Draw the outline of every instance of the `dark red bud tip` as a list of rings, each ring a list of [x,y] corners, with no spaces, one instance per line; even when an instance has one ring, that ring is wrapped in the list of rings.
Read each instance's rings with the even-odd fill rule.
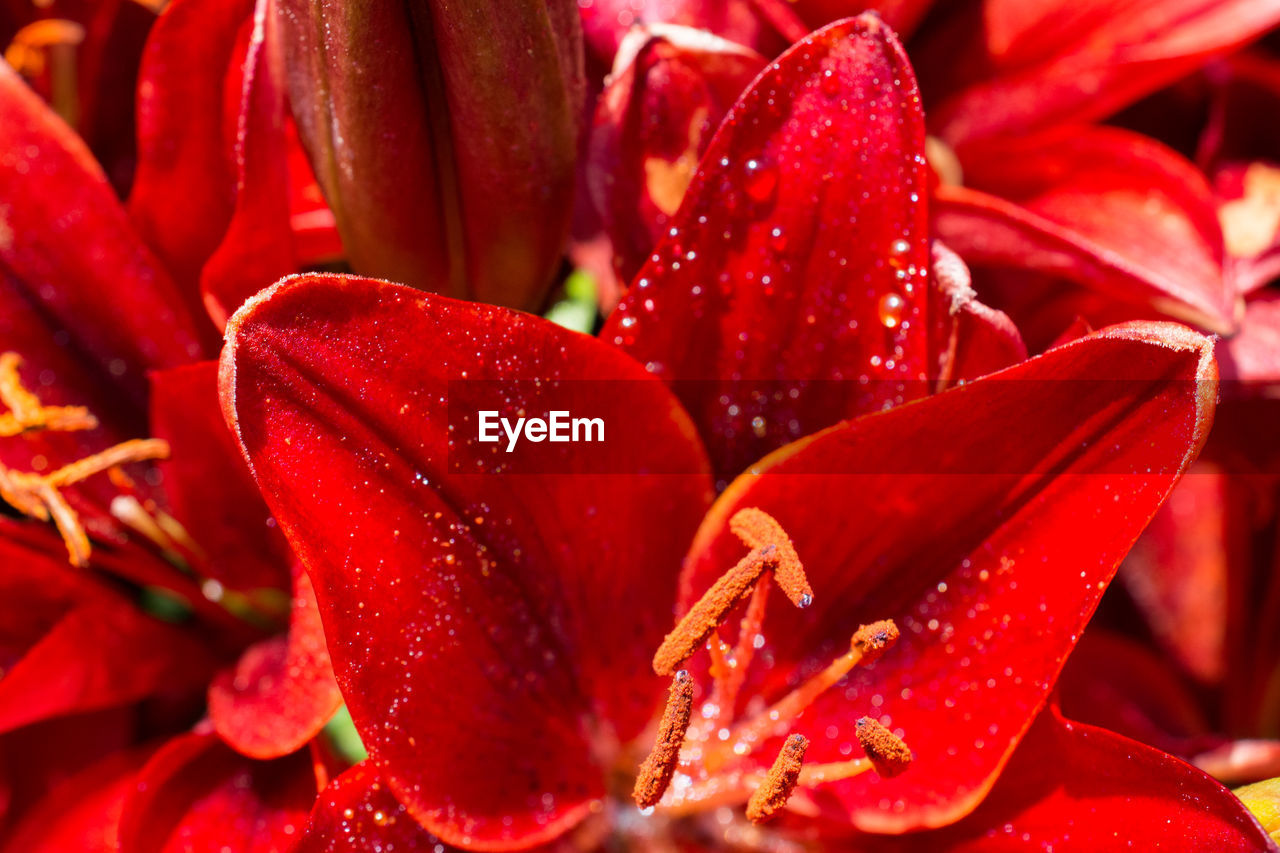
[[[887,778],[901,774],[910,766],[912,755],[910,749],[902,740],[876,721],[868,717],[863,717],[856,723],[856,734],[860,744],[880,776]]]
[[[763,782],[753,793],[748,803],[746,814],[753,823],[761,823],[771,818],[784,807],[794,790],[798,781],[809,741],[801,735],[794,734],[788,737]]]

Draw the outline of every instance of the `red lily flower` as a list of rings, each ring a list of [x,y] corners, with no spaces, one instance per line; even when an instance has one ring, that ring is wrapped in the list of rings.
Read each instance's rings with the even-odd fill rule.
[[[1121,328],[1069,345],[1000,374],[1006,380],[1121,378],[1081,398],[1080,383],[1013,382],[982,380],[932,399],[839,425],[764,461],[732,486],[703,519],[709,484],[701,450],[675,400],[637,364],[601,344],[532,318],[428,297],[392,285],[340,277],[305,277],[283,281],[233,318],[223,365],[224,405],[264,492],[312,576],[340,682],[377,774],[417,821],[450,845],[514,850],[608,819],[620,831],[611,773],[633,773],[664,690],[647,665],[668,623],[680,554],[700,521],[679,585],[684,612],[743,551],[725,524],[740,507],[759,506],[778,517],[803,561],[814,593],[811,608],[771,607],[737,707],[722,718],[749,746],[706,761],[704,782],[694,753],[688,784],[664,803],[675,814],[697,810],[706,785],[741,803],[777,748],[775,723],[750,723],[757,701],[776,702],[831,660],[859,623],[890,615],[904,627],[900,646],[832,692],[792,700],[781,720],[810,739],[810,759],[848,775],[852,718],[866,711],[904,731],[915,757],[909,772],[891,780],[864,775],[804,793],[811,809],[880,832],[948,823],[978,805],[1044,700],[1059,666],[1119,559],[1203,438],[1213,391],[1196,388],[1213,364],[1207,342],[1168,326]],[[627,400],[601,399],[607,423],[641,422],[647,441],[612,447],[596,461],[643,471],[661,459],[669,475],[504,473],[504,459],[450,430],[446,410],[464,412],[515,392],[528,412],[554,406],[555,394],[516,383],[535,376],[563,387],[582,380],[626,379]],[[998,425],[1039,412],[1034,440],[1006,447]],[[911,473],[885,471],[885,447],[912,447]],[[1124,511],[1099,513],[1099,499],[1124,483]],[[1231,800],[1201,781],[1220,816]],[[1085,516],[1094,526],[1089,537],[1063,534]],[[927,540],[906,534],[925,519],[936,533]],[[819,688],[840,680],[846,670],[818,679]],[[841,516],[833,526],[818,507]]]

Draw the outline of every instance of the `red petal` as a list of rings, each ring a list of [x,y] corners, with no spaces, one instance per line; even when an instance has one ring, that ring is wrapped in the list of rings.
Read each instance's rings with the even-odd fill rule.
[[[277,279],[296,270],[291,204],[292,193],[288,168],[290,148],[287,122],[288,108],[276,16],[268,0],[257,0],[244,63],[238,126],[235,147],[235,205],[226,234],[204,268],[200,283],[206,309],[220,329],[245,300]]]
[[[186,734],[169,741],[138,773],[135,791],[125,804],[120,821],[120,850],[124,853],[149,853],[163,851],[194,853],[218,853],[231,849],[241,853],[274,853],[292,849],[301,835],[316,793],[309,762],[304,752],[266,763],[244,758],[223,745],[214,734]]]
[[[205,347],[174,284],[141,242],[84,144],[5,66],[0,67],[0,110],[6,118],[0,127],[0,196],[0,265],[5,266],[5,278],[47,318],[46,325],[64,328],[86,362],[94,365],[105,381],[124,390],[136,404],[144,398],[146,369],[182,364],[200,356]]]
[[[1276,846],[1236,797],[1207,775],[1175,758],[1108,731],[1063,719],[1057,709],[1049,708],[1036,721],[995,788],[975,813],[954,827],[884,844],[882,849],[993,853],[1034,849],[1107,851],[1128,849],[1213,850],[1275,850]]]
[[[703,30],[770,55],[777,53],[785,44],[758,12],[751,0],[725,0],[715,3],[707,3],[700,0],[594,0],[589,5],[579,4],[587,45],[604,68],[612,66],[621,43],[633,25],[670,24]]]
[[[135,741],[138,718],[136,707],[126,706],[111,709],[59,717],[0,735],[0,826],[10,828],[40,803],[50,791],[88,767],[111,755],[127,749]],[[61,801],[64,811],[67,802]]]
[[[619,276],[630,282],[668,228],[703,152],[730,106],[766,64],[766,58],[748,48],[687,27],[636,27],[625,39],[596,110],[586,171],[592,198],[612,242]]]
[[[1280,293],[1269,291],[1257,294],[1246,303],[1244,316],[1238,334],[1219,343],[1219,356],[1224,379],[1238,380],[1239,384],[1232,383],[1229,389],[1232,393],[1259,394],[1265,395],[1274,392],[1276,383],[1280,383]]]
[[[175,0],[164,7],[149,36],[138,81],[138,162],[128,210],[139,232],[184,287],[193,316],[203,312],[197,289],[201,268],[217,246],[232,215],[236,177],[229,156],[234,125],[228,129],[226,103],[236,94],[239,81],[237,47],[252,12],[252,0]]]
[[[246,650],[236,667],[222,672],[209,688],[209,715],[217,732],[236,750],[253,758],[266,759],[282,756],[297,750],[318,733],[343,703],[334,676],[312,584],[300,567],[295,570],[295,587],[288,635],[268,639]]]
[[[1232,478],[1209,466],[1198,466],[1178,485],[1136,545],[1122,568],[1121,577],[1160,643],[1171,652],[1185,670],[1204,682],[1219,683],[1226,674],[1230,661],[1227,647],[1229,618],[1228,608],[1232,560],[1240,558],[1239,547],[1244,544],[1244,511],[1232,486]],[[1240,542],[1233,541],[1233,534],[1241,536]]]
[[[968,269],[960,258],[939,241],[933,242],[929,305],[932,361],[940,386],[945,387],[955,383],[974,379],[1027,359],[1027,349],[1020,332],[1008,316],[977,301]]]
[[[601,334],[675,386],[709,444],[719,473],[729,475],[780,444],[849,416],[923,393],[929,371],[924,280],[929,263],[921,113],[912,71],[895,36],[872,15],[840,22],[810,36],[771,65],[734,107],[710,145],[668,232]]]
[[[1094,289],[1115,300],[1153,310],[1226,334],[1234,329],[1236,297],[1233,283],[1223,274],[1224,250],[1215,201],[1201,174],[1174,152],[1147,138],[1121,130],[1069,128],[1034,138],[1004,141],[960,150],[967,187],[938,187],[934,213],[936,234],[971,264],[995,265],[1050,273]]]
[[[444,845],[421,826],[380,779],[367,761],[346,771],[323,790],[313,810],[306,832],[294,853],[358,853],[378,849],[392,851],[440,853],[457,849]]]
[[[931,123],[949,143],[1001,134],[1015,135],[1054,124],[1082,122],[1104,117],[1196,69],[1214,55],[1226,53],[1260,35],[1280,21],[1280,7],[1250,0],[1171,0],[1121,5],[1108,0],[1048,0],[1031,4],[1022,0],[989,0],[963,7],[960,20],[938,28],[939,37],[921,47],[922,64],[934,73],[930,82],[951,93],[931,115]]]
[[[271,517],[220,411],[217,386],[217,363],[205,362],[152,375],[151,434],[170,442],[171,458],[159,464],[171,513],[181,523],[195,544],[201,574],[216,579],[231,588],[248,592],[256,588],[286,589],[289,585],[288,567],[294,558]]]
[[[81,581],[63,561],[0,540],[0,558],[7,571],[0,579],[7,627],[0,652],[5,677],[0,682],[0,731],[7,731],[51,717],[121,705],[163,692],[179,692],[197,687],[211,673],[211,657],[191,636],[145,615],[91,576]]]
[[[87,767],[52,790],[7,835],[5,853],[117,853],[119,818],[125,802],[136,786],[136,773],[146,760],[150,749],[116,753]]]
[[[1113,731],[1160,749],[1186,758],[1219,742],[1220,738],[1208,736],[1209,726],[1187,683],[1180,677],[1175,666],[1157,651],[1091,624],[1062,672],[1058,693],[1061,705],[1072,718]]]
[[[741,556],[741,546],[727,530],[727,519],[740,507],[757,506],[776,516],[793,539],[816,593],[811,608],[772,608],[764,631],[772,669],[752,676],[766,696],[776,696],[797,676],[841,653],[857,625],[892,616],[902,628],[903,640],[873,667],[854,672],[843,691],[825,693],[797,727],[812,738],[812,760],[842,760],[852,735],[850,720],[868,711],[904,733],[917,758],[908,772],[887,781],[870,774],[830,786],[844,812],[862,829],[894,832],[955,821],[981,800],[1044,700],[1062,663],[1126,552],[1202,445],[1212,419],[1216,378],[1210,341],[1173,324],[1137,324],[1105,330],[978,381],[891,411],[850,421],[784,448],[735,482],[707,515],[686,565],[681,598],[687,603]]]
[[[838,19],[867,10],[873,10],[904,40],[912,33],[925,15],[934,4],[934,0],[849,0],[788,0],[798,15],[810,28],[814,29]]]
[[[425,295],[405,287],[339,275],[288,278],[250,303],[231,321],[223,365],[223,404],[270,504],[313,579],[338,679],[364,741],[382,774],[419,820],[451,844],[466,838],[492,846],[529,846],[577,822],[604,789],[584,725],[585,715],[596,713],[625,741],[645,725],[662,688],[649,669],[649,657],[670,624],[670,602],[680,556],[709,497],[706,464],[688,421],[662,384],[608,346],[527,315]],[[623,381],[625,400],[606,394],[597,408],[614,431],[599,468],[584,469],[578,455],[559,454],[561,474],[500,475],[503,463],[490,447],[453,439],[448,414],[492,407],[496,384],[527,411],[546,412],[555,387],[603,387],[585,380]],[[591,475],[623,464],[693,473],[683,476]]]

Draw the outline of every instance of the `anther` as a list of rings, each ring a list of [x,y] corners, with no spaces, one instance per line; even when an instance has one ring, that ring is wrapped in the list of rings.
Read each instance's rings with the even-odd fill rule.
[[[730,612],[751,593],[756,583],[765,571],[775,568],[778,550],[773,544],[755,550],[722,576],[686,614],[664,640],[653,659],[653,671],[661,676],[671,674],[709,639]]]
[[[870,624],[861,626],[854,635],[851,642],[851,650],[859,655],[861,664],[869,664],[874,662],[896,643],[900,635],[899,630],[893,620],[882,620]]]
[[[0,401],[10,410],[0,415],[0,437],[12,437],[31,430],[42,429],[61,431],[87,430],[96,427],[98,422],[85,408],[77,406],[43,406],[38,398],[23,386],[18,371],[22,361],[18,353],[6,352],[0,355]]]
[[[746,815],[753,823],[761,823],[771,818],[784,807],[794,790],[800,777],[804,758],[809,741],[801,735],[795,734],[788,737],[763,781],[752,794],[746,809]]]
[[[859,664],[871,662],[889,648],[898,637],[898,630],[891,619],[861,627],[852,637],[849,652],[833,661],[826,668],[797,687],[764,711],[739,725],[726,743],[748,747],[781,733],[787,729],[792,721],[808,707],[824,692],[835,685]]]
[[[750,507],[739,510],[731,518],[729,524],[731,531],[752,549],[773,545],[778,549],[777,563],[774,569],[775,579],[781,589],[797,607],[808,607],[813,601],[813,591],[807,579],[801,562],[792,542],[780,524],[768,514],[757,508]]]
[[[912,760],[911,750],[903,741],[879,723],[868,717],[863,717],[856,722],[856,735],[859,743],[881,777],[887,778],[898,775],[908,768]]]
[[[693,704],[693,680],[687,671],[681,670],[675,674],[653,748],[641,767],[634,787],[633,796],[639,807],[648,808],[658,804],[672,779],[678,762],[680,748],[684,741],[690,722]]]

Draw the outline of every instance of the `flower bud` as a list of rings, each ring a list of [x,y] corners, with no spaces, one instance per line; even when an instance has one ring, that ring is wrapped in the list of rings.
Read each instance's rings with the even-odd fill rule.
[[[292,109],[319,182],[333,210],[349,261],[355,271],[454,296],[524,308],[538,308],[558,263],[568,227],[583,84],[581,31],[575,0],[533,0],[521,3],[414,0],[397,4],[283,0],[278,4]]]
[[[670,25],[635,27],[624,40],[596,112],[587,167],[590,193],[613,245],[617,272],[627,282],[637,272],[669,225],[701,157],[727,110],[767,62],[759,53],[706,32]]]

